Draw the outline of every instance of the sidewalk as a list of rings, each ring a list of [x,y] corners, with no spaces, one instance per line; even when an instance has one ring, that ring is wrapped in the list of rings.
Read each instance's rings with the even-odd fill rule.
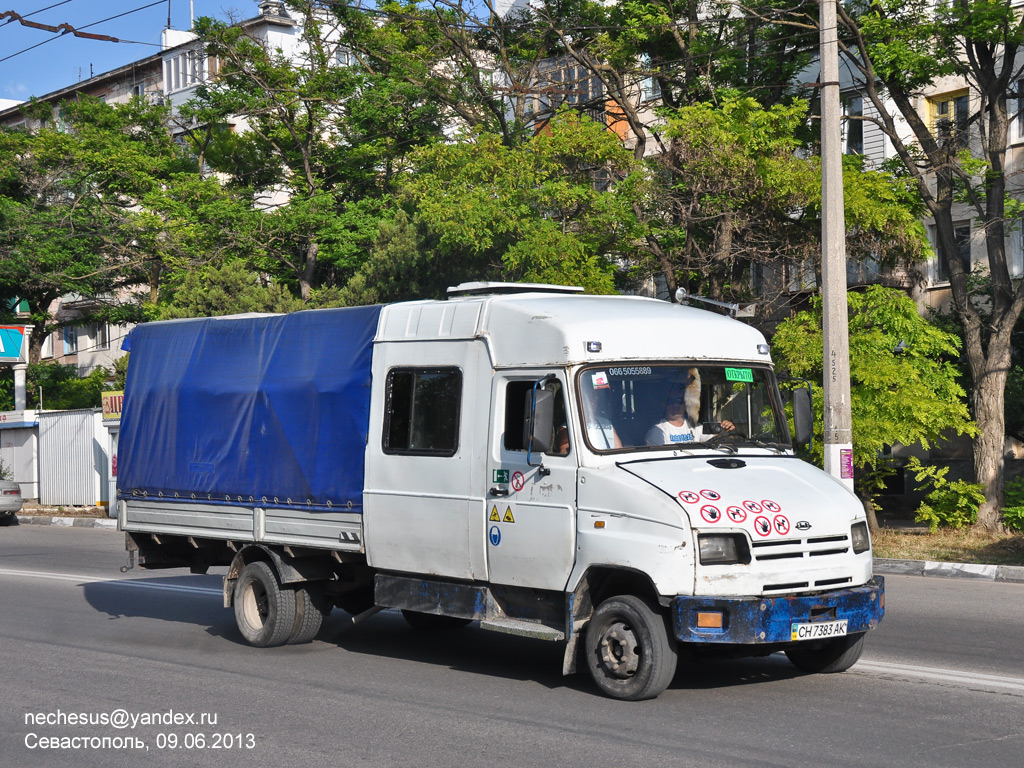
[[[83,507],[63,507],[43,506],[33,502],[26,502],[17,517],[18,524],[25,525],[50,525],[68,527],[83,527],[116,528],[118,523],[115,518],[108,517],[106,508],[93,506]]]
[[[967,579],[1024,584],[1024,566],[991,565],[874,558],[874,573],[885,575],[909,575]],[[105,517],[105,510],[96,507],[74,508],[75,515],[62,515],[60,509],[26,504],[25,509],[33,513],[16,515],[19,525],[49,525],[67,527],[88,527],[116,529],[117,525],[116,519]]]

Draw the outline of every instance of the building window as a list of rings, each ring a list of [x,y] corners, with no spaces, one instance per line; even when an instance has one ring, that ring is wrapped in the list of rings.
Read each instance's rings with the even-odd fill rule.
[[[863,98],[858,95],[849,95],[844,100],[844,114],[846,118],[843,122],[843,128],[844,150],[845,154],[854,154],[861,155],[864,151],[864,121],[856,118],[863,118]]]
[[[355,54],[351,49],[345,46],[339,46],[335,54],[336,62],[340,67],[352,67],[356,65],[357,61]]]
[[[1016,225],[1012,231],[1009,240],[1009,252],[1008,265],[1009,273],[1012,278],[1018,278],[1024,276],[1024,233],[1021,229],[1024,221],[1018,219],[1015,223]]]
[[[952,143],[958,147],[966,146],[968,133],[969,117],[969,94],[965,91],[952,94],[947,94],[929,99],[930,117],[932,131],[942,144]]]
[[[53,334],[48,334],[43,341],[41,347],[40,355],[42,359],[49,359],[53,357],[54,343]]]
[[[97,322],[92,325],[90,334],[92,341],[92,348],[98,350],[105,350],[109,349],[109,325],[105,322]]]
[[[453,456],[458,450],[462,373],[456,368],[429,369],[394,369],[388,373],[386,384],[385,420],[383,438],[384,453],[418,455]]]
[[[63,355],[70,355],[77,354],[78,350],[78,329],[74,326],[66,326],[63,330]]]
[[[556,111],[562,104],[575,105],[582,105],[601,99],[604,94],[603,82],[585,67],[567,59],[549,60],[539,68],[537,88],[538,94],[534,104],[534,112],[538,114]]]
[[[970,222],[955,222],[954,227],[954,239],[957,250],[957,254],[961,261],[964,271],[969,274],[971,270],[971,229]],[[945,283],[949,281],[949,271],[944,261],[936,255],[935,266],[935,283]]]
[[[652,101],[661,98],[660,82],[656,76],[650,75],[642,79],[641,86],[642,97],[644,101]],[[649,54],[643,54],[641,57],[641,65],[643,69],[649,72],[652,70],[652,62]]]
[[[791,263],[785,265],[787,285],[789,291],[795,293],[807,290],[813,290],[817,288],[817,276],[814,263],[809,260],[805,260],[796,264]]]
[[[1014,81],[1007,95],[1006,103],[1009,123],[1009,140],[1019,140],[1024,139],[1024,79]]]

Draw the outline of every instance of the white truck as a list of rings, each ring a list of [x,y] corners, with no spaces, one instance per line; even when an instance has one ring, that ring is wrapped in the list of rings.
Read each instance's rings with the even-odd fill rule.
[[[884,616],[884,582],[873,574],[869,534],[862,505],[842,484],[796,456],[765,338],[745,324],[710,312],[640,297],[580,295],[579,289],[527,284],[468,283],[449,290],[449,300],[407,302],[384,306],[150,323],[134,329],[119,446],[118,520],[131,558],[147,568],[227,566],[223,597],[246,641],[260,647],[310,641],[328,611],[338,606],[360,621],[385,608],[399,609],[416,628],[454,627],[476,621],[479,627],[565,643],[564,673],[585,665],[603,693],[626,701],[656,697],[671,683],[680,654],[766,655],[782,650],[797,667],[810,672],[841,672],[858,661],[865,636]],[[808,423],[809,406],[804,398],[795,405],[798,422]]]

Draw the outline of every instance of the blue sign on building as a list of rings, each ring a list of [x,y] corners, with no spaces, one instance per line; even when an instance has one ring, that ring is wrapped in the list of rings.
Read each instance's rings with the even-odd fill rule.
[[[25,334],[25,328],[21,326],[0,326],[0,363],[17,363],[23,361],[22,354],[22,350]]]

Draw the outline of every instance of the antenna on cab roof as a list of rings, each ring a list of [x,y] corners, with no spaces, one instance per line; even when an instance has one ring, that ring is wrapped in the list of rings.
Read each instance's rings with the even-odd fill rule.
[[[696,301],[725,308],[729,311],[729,316],[735,319],[740,306],[738,303],[728,303],[690,294],[685,289],[681,287],[676,290],[675,297],[676,301],[681,304],[685,302]]]

